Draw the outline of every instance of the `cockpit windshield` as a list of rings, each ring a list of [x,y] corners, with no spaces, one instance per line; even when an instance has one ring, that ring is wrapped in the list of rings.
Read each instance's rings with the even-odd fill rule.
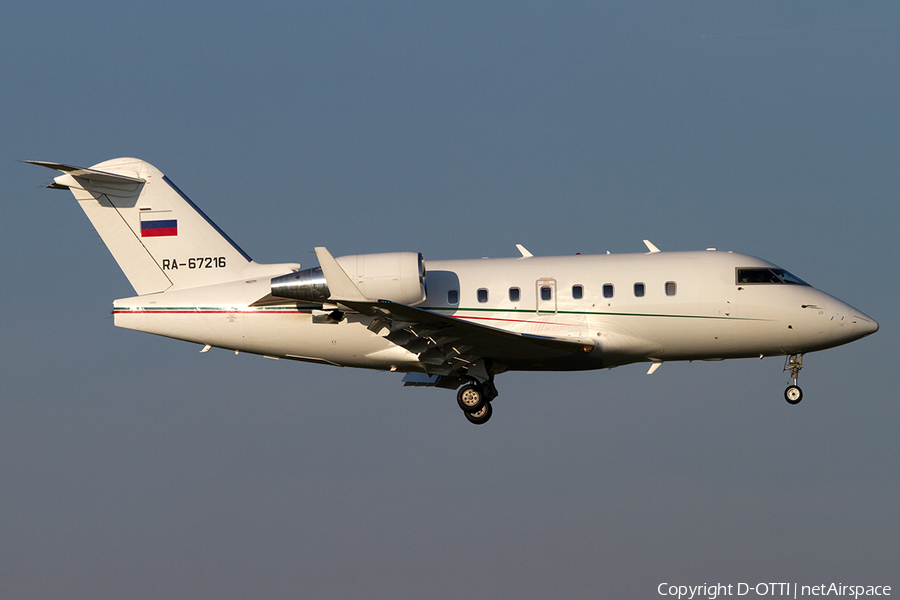
[[[783,269],[771,268],[737,268],[736,280],[737,284],[785,284],[810,285]]]

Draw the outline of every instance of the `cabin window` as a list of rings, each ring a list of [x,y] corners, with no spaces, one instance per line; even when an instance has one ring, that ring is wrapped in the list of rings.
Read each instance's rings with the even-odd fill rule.
[[[603,298],[612,298],[614,295],[614,288],[613,284],[608,283],[603,285]]]
[[[552,299],[552,288],[549,286],[541,286],[540,291],[540,296],[542,301],[548,301]]]
[[[477,299],[479,303],[486,303],[488,300],[488,290],[485,288],[481,288],[477,290]]]
[[[449,304],[454,305],[459,303],[459,290],[449,290],[447,294],[447,300]]]
[[[634,286],[634,293],[635,297],[643,297],[645,293],[645,284],[643,283],[635,283]]]
[[[676,295],[677,286],[675,281],[670,281],[665,283],[665,292],[667,296],[672,296]]]
[[[514,302],[515,303],[520,301],[520,288],[516,287],[511,287],[513,288],[509,288],[509,298],[510,302]]]
[[[582,285],[574,285],[572,288],[572,295],[573,299],[583,299],[584,289]]]

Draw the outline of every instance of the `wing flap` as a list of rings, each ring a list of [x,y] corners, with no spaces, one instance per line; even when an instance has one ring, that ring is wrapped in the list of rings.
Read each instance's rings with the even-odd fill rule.
[[[515,369],[519,365],[530,365],[582,358],[596,349],[592,339],[565,338],[517,333],[467,321],[420,308],[384,300],[359,302],[341,299],[340,304],[373,318],[370,329],[416,354],[429,373],[447,375],[464,371],[480,359],[489,359],[492,363]]]

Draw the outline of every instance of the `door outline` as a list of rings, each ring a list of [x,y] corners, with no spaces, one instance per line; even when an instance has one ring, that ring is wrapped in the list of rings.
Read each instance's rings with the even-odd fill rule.
[[[556,280],[552,278],[542,278],[536,280],[535,293],[535,299],[536,313],[539,314],[543,311],[549,313],[551,312],[555,314],[558,312],[557,303],[557,291]],[[541,293],[543,288],[549,288],[551,297],[549,300],[542,300]]]

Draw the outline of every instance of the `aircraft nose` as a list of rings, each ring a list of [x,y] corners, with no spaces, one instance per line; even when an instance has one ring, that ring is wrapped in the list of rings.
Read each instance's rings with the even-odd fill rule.
[[[860,338],[878,332],[879,326],[875,320],[859,311],[852,311],[852,319],[854,331]]]
[[[875,320],[856,308],[833,297],[828,304],[831,316],[830,321],[832,325],[831,330],[831,335],[842,344],[854,341],[875,333],[880,327]]]

